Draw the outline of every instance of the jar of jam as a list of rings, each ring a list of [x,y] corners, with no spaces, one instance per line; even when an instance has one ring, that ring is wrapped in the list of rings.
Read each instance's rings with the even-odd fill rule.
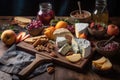
[[[41,22],[45,25],[49,25],[51,19],[53,19],[55,15],[53,10],[52,9],[52,5],[49,3],[41,3],[40,5],[40,9],[38,13],[37,19],[43,21]]]

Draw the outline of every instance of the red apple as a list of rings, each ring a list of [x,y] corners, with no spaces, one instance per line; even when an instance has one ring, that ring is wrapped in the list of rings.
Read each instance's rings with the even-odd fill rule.
[[[109,26],[108,24],[107,33],[109,36],[118,35],[119,34],[119,30],[118,26],[114,25],[115,24],[110,24]]]
[[[6,30],[2,32],[1,37],[2,42],[6,44],[4,45],[8,45],[9,46],[15,43],[16,39],[16,33],[12,30]]]

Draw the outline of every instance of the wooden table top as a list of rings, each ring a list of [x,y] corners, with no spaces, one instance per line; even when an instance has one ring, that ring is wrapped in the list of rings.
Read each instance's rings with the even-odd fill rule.
[[[114,70],[115,68],[115,72],[107,75],[103,75],[105,76],[95,73],[91,68],[91,60],[95,58],[96,57],[98,56],[95,54],[94,53],[93,57],[86,66],[84,70],[85,70],[84,73],[75,71],[74,70],[68,69],[59,65],[56,65],[55,63],[55,72],[53,74],[49,74],[46,72],[35,77],[29,80],[120,80],[120,56],[118,56],[112,59],[113,65]],[[4,23],[9,23],[14,16],[0,16],[0,25]],[[111,19],[110,17],[110,22],[119,26],[120,26],[120,17],[112,17]],[[4,55],[2,54],[10,47],[5,46],[0,40],[0,56]],[[120,43],[120,40],[119,41]]]

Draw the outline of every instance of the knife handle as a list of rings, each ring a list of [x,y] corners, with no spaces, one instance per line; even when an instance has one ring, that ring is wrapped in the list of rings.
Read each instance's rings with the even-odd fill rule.
[[[21,76],[25,76],[25,77],[29,75],[36,67],[44,62],[51,61],[51,59],[47,57],[42,56],[38,54],[36,54],[36,57],[34,61],[33,59],[33,62],[29,65],[20,71],[19,74]]]

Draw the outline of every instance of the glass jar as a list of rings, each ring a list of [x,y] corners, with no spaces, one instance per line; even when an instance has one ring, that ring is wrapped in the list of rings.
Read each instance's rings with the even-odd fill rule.
[[[97,25],[98,23],[101,24],[102,26],[106,26],[108,23],[109,14],[107,8],[107,0],[96,0],[95,7],[95,9],[93,13],[93,20]]]
[[[54,16],[54,11],[52,9],[52,5],[49,3],[43,3],[41,4],[40,5],[40,9],[38,13],[37,19],[40,20],[41,20],[44,25],[49,25],[50,20],[54,18],[55,14]]]

